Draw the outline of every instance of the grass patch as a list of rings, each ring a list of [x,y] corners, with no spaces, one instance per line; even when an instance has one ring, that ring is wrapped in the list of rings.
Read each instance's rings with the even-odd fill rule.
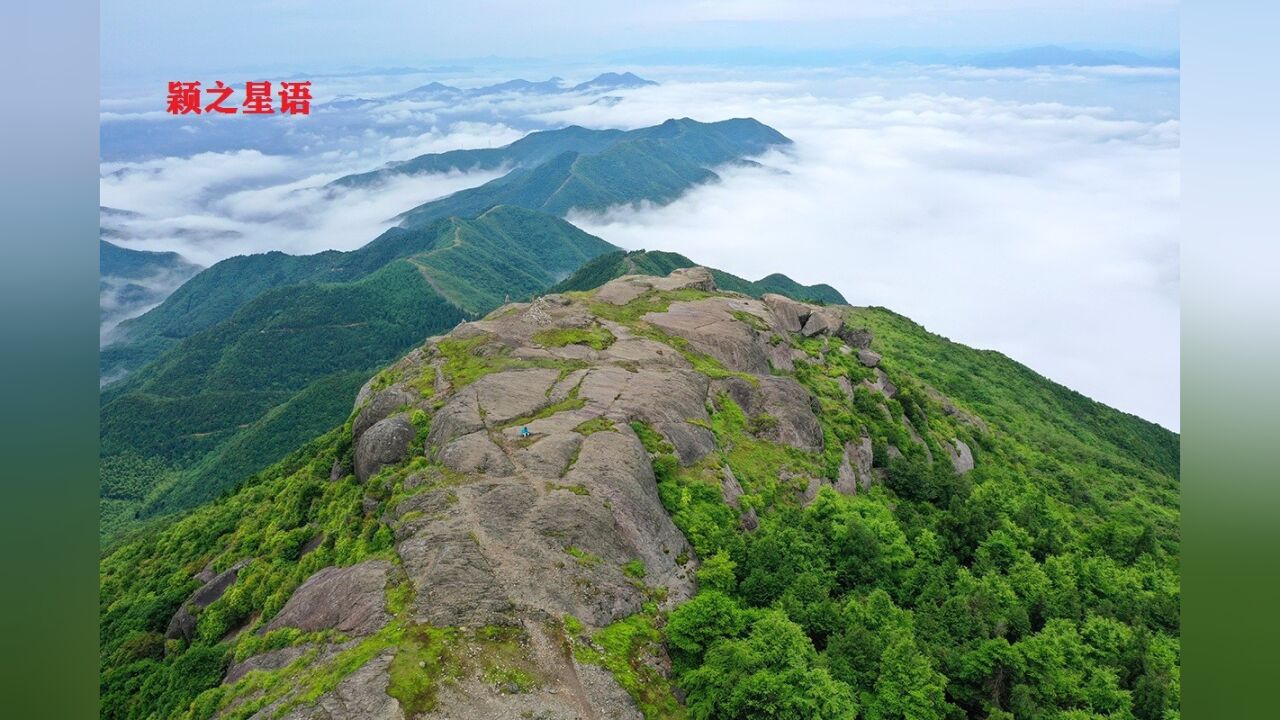
[[[581,361],[540,358],[533,359],[515,358],[510,356],[511,349],[504,345],[497,345],[488,353],[477,352],[494,339],[490,336],[482,335],[476,337],[460,340],[449,339],[438,342],[437,349],[445,359],[442,370],[445,377],[455,389],[461,388],[488,374],[505,370],[528,368],[556,368],[565,372],[585,368],[587,364]]]
[[[662,635],[655,625],[655,618],[646,612],[628,617],[601,630],[591,637],[593,647],[580,643],[575,644],[574,655],[579,661],[605,668],[636,702],[646,720],[681,720],[687,717],[686,709],[676,700],[671,682],[644,660],[648,657],[661,652]]]
[[[603,560],[598,556],[573,546],[568,546],[563,550],[573,558],[580,566],[587,567],[593,567],[599,565]]]
[[[562,347],[573,344],[585,345],[599,351],[606,349],[617,339],[607,328],[594,324],[588,328],[561,328],[545,330],[535,333],[532,337],[533,342],[546,347]]]
[[[635,579],[642,579],[648,575],[643,561],[637,559],[624,564],[621,568],[624,576]]]
[[[766,332],[770,330],[769,324],[757,315],[746,311],[737,310],[730,312],[734,318],[761,332]]]
[[[583,422],[574,428],[574,432],[587,436],[597,432],[610,431],[615,431],[614,425],[613,421],[602,416]]]

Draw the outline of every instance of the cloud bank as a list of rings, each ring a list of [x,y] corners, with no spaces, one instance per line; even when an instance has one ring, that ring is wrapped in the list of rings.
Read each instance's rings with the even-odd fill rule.
[[[793,150],[760,158],[766,169],[724,169],[721,183],[696,189],[668,207],[616,208],[606,213],[569,218],[587,230],[623,247],[671,250],[750,278],[781,271],[805,283],[830,282],[854,304],[887,306],[958,342],[1001,351],[1047,376],[1106,403],[1175,429],[1179,427],[1178,284],[1179,125],[1176,119],[1135,120],[1118,117],[1107,108],[917,93],[894,98],[874,94],[845,98],[796,91],[782,82],[680,84],[637,90],[616,107],[591,106],[555,114],[558,120],[597,126],[639,126],[676,114],[700,117],[754,116],[795,139]]]

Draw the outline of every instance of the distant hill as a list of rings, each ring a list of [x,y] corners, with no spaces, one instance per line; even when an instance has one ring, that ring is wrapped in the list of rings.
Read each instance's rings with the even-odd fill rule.
[[[685,118],[620,134],[600,150],[568,150],[535,167],[517,169],[504,176],[476,188],[470,188],[419,206],[401,215],[402,224],[410,226],[453,215],[471,216],[497,204],[517,205],[560,215],[572,210],[601,210],[614,205],[648,201],[665,205],[690,188],[719,178],[710,168],[737,161],[792,143],[777,131],[751,118],[705,123]]]
[[[593,153],[565,152],[526,170],[514,170],[498,182],[414,209],[413,218],[354,251],[293,256],[278,252],[227,259],[198,274],[151,311],[120,326],[120,339],[100,353],[103,377],[127,376],[102,392],[101,437],[105,488],[127,488],[103,496],[103,534],[112,536],[148,518],[178,511],[215,496],[232,482],[258,470],[343,418],[345,397],[372,371],[427,337],[512,301],[543,293],[598,256],[622,251],[555,216],[574,208],[635,201],[666,202],[693,185],[716,177],[707,167],[740,160],[788,139],[752,119],[703,124],[687,119],[629,132],[569,129],[558,136],[547,132],[523,145],[530,158],[564,142],[598,150]],[[726,288],[759,294],[765,288],[809,298],[833,289],[805,288],[779,275],[754,284],[725,274]]]
[[[104,499],[104,531],[110,532],[143,517],[178,510],[213,497],[230,483],[264,466],[344,417],[351,393],[375,370],[425,338],[499,305],[509,296],[520,300],[543,290],[591,258],[616,248],[556,217],[518,208],[498,207],[473,220],[451,218],[397,234],[399,253],[393,258],[368,247],[349,253],[330,252],[311,256],[251,256],[215,266],[215,275],[175,294],[177,305],[232,302],[215,291],[237,285],[259,287],[264,262],[289,269],[292,282],[260,290],[227,317],[182,338],[165,338],[167,347],[156,361],[103,391],[101,417],[102,457],[158,459],[165,472],[124,496]]]
[[[666,276],[674,269],[699,266],[695,262],[680,254],[671,252],[638,250],[630,252],[621,251],[604,254],[585,264],[572,275],[552,288],[551,292],[583,291],[596,288],[615,278],[632,274]],[[777,293],[799,300],[824,304],[846,304],[846,299],[834,288],[825,284],[805,286],[782,274],[772,274],[758,281],[750,281],[720,270],[710,269],[719,289],[742,293],[758,298],[767,293]]]
[[[100,258],[100,327],[104,341],[109,338],[110,331],[121,321],[138,315],[158,304],[175,288],[202,270],[201,266],[188,261],[177,253],[141,251],[125,248],[100,238],[99,248]]]
[[[561,77],[553,77],[544,81],[531,81],[523,79],[516,79],[470,89],[464,89],[436,82],[421,86],[393,96],[395,100],[411,99],[415,100],[446,97],[459,97],[476,98],[508,93],[543,94],[594,92],[607,92],[646,86],[653,86],[659,84],[630,73],[605,72],[592,79],[572,86],[566,85]]]

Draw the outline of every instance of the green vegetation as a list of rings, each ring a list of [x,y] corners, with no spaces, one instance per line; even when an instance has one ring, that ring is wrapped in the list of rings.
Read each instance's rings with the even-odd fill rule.
[[[776,131],[752,119],[737,119],[705,124],[687,118],[620,134],[605,146],[569,149],[532,167],[518,167],[503,177],[419,206],[401,215],[407,227],[416,227],[448,216],[472,217],[496,205],[512,205],[562,216],[572,209],[596,210],[645,200],[659,204],[669,203],[692,186],[714,180],[717,176],[707,168],[742,159],[790,141]]]
[[[569,555],[580,565],[584,567],[593,567],[602,563],[602,558],[593,554],[573,546],[566,546],[565,553]]]
[[[830,342],[825,354],[815,346],[812,363],[798,363],[795,376],[817,395],[829,451],[816,457],[758,439],[751,430],[760,423],[722,396],[711,421],[720,450],[692,467],[680,467],[668,445],[647,425],[633,425],[652,456],[663,502],[703,559],[698,596],[671,613],[665,633],[691,718],[790,717],[946,718],[955,717],[1046,718],[1095,717],[1169,720],[1178,716],[1179,631],[1177,437],[1149,423],[1098,405],[999,355],[954,345],[885,310],[865,309],[850,314],[851,324],[872,329],[883,366],[900,393],[892,400],[859,387],[851,401],[833,380],[842,376],[859,383],[867,374]],[[837,477],[840,448],[866,431],[873,440],[882,484],[852,498],[825,487],[807,507],[796,502],[808,476]],[[729,465],[745,491],[739,503],[760,513],[758,530],[740,532],[738,510],[725,505],[719,490],[720,467]],[[978,457],[975,469],[960,477],[952,472],[943,443],[962,438]]]
[[[675,269],[693,267],[698,264],[683,255],[671,252],[638,250],[629,252],[621,251],[605,253],[587,262],[570,276],[551,288],[550,292],[564,292],[585,291],[596,288],[615,278],[631,274],[665,276]],[[798,300],[823,304],[842,304],[846,301],[841,294],[829,285],[804,286],[781,274],[770,275],[758,281],[750,281],[719,270],[711,269],[718,288],[722,290],[741,293],[757,298],[767,293],[778,293]],[[759,329],[758,320],[747,323]]]
[[[586,345],[596,350],[603,350],[609,347],[616,339],[608,329],[598,325],[593,325],[588,328],[566,328],[541,331],[533,335],[532,340],[537,344],[549,347],[561,347],[573,344],[579,344]]]
[[[613,421],[605,417],[601,416],[584,422],[575,427],[574,431],[583,435],[588,436],[597,432],[609,432],[614,431],[614,425]]]
[[[580,662],[597,665],[610,671],[615,679],[632,697],[647,720],[680,720],[688,716],[684,707],[677,702],[670,682],[645,660],[658,654],[663,635],[656,627],[656,612],[646,612],[637,614],[613,624],[585,639],[582,624],[570,615],[565,617],[565,627],[573,644],[574,657]]]

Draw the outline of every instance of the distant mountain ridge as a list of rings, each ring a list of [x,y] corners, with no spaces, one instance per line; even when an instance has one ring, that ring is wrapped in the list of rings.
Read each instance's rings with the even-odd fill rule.
[[[790,140],[752,119],[703,124],[685,118],[630,132],[566,129],[561,136],[546,132],[524,144],[530,156],[564,144],[601,148],[592,155],[569,149],[534,167],[512,171],[504,179],[415,208],[403,226],[392,228],[356,251],[293,256],[278,252],[229,258],[198,274],[152,311],[121,326],[121,340],[101,352],[102,375],[132,374],[102,392],[101,437],[104,488],[102,528],[108,538],[147,519],[202,503],[342,419],[345,398],[373,371],[423,339],[504,304],[544,293],[599,256],[623,251],[555,216],[568,210],[639,201],[667,202],[689,188],[717,177],[708,167],[739,161]],[[769,291],[822,301],[843,301],[827,285],[808,288],[779,275],[754,283],[720,272],[726,288],[756,295]],[[673,254],[651,262],[693,264]]]
[[[100,309],[100,333],[103,340],[108,339],[111,331],[119,322],[138,315],[163,301],[173,289],[204,269],[173,252],[155,252],[134,250],[119,246],[100,237],[99,247],[100,265],[99,277]],[[114,212],[116,217],[128,217],[131,213],[103,208],[104,218]],[[106,236],[110,228],[104,224],[101,235]]]
[[[742,118],[706,124],[684,117],[621,134],[596,152],[568,150],[533,168],[519,168],[498,179],[413,208],[400,216],[403,225],[412,226],[450,215],[470,216],[498,204],[517,205],[562,216],[571,210],[603,210],[611,206],[646,201],[666,205],[694,186],[719,179],[711,168],[744,160],[773,148],[791,145],[792,140],[754,119]],[[600,143],[600,136],[586,135],[592,143]]]
[[[630,275],[666,276],[676,269],[698,267],[697,263],[678,253],[670,252],[637,250],[629,252],[621,251],[603,254],[583,265],[572,275],[552,288],[549,292],[563,292],[591,290],[619,277]],[[822,304],[847,304],[846,300],[835,288],[825,284],[805,286],[784,275],[775,273],[756,281],[750,281],[720,270],[709,269],[718,287],[723,290],[741,293],[758,298],[768,293],[781,294],[797,300]]]

